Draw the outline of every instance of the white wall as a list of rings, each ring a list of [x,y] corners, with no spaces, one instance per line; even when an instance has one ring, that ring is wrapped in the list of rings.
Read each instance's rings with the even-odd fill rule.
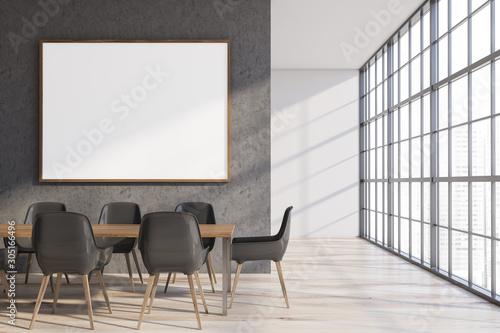
[[[272,70],[272,81],[271,158],[271,212],[273,233],[279,229],[284,209],[291,204],[295,207],[292,213],[292,238],[314,237],[356,237],[359,233],[359,164],[358,160],[359,146],[359,108],[358,104],[359,78],[359,70]]]
[[[393,34],[412,14],[425,0],[271,0],[271,46],[272,52],[271,69],[359,69]]]

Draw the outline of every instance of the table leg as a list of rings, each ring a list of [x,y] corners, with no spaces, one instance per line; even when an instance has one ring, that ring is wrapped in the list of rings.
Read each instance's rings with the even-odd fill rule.
[[[227,298],[231,288],[231,272],[230,265],[231,259],[230,254],[231,238],[223,238],[223,271],[222,302],[222,315],[225,316],[227,315]]]
[[[232,240],[233,239],[229,238],[227,240],[227,253],[228,257],[227,262],[228,263],[227,268],[227,277],[228,281],[227,285],[228,287],[228,292],[229,296],[231,294],[232,286],[232,282],[231,263],[231,244]]]

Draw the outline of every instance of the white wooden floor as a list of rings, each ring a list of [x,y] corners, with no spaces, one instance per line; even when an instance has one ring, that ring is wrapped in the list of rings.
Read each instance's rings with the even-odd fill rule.
[[[282,263],[291,309],[286,309],[274,265],[272,274],[242,274],[238,286],[235,302],[227,317],[221,317],[221,277],[219,274],[216,294],[210,293],[207,274],[200,274],[204,286],[210,314],[201,314],[203,332],[423,332],[500,332],[500,308],[491,304],[360,239],[293,240]],[[113,315],[108,313],[95,276],[91,284],[96,332],[130,331],[135,330],[145,289],[136,276],[136,293],[131,293],[127,275],[104,274],[113,309]],[[181,277],[175,284],[170,286],[167,294],[162,293],[166,274],[160,279],[152,314],[145,314],[141,330],[148,332],[194,332],[197,327],[186,277]],[[46,332],[69,332],[90,331],[81,281],[77,275],[70,275],[71,284],[67,285],[63,280],[56,315],[51,314],[52,293],[48,289],[33,331]],[[1,303],[0,332],[15,332],[27,330],[42,276],[33,274],[28,285],[24,285],[24,276],[19,274],[17,298],[19,311],[16,328],[7,324],[5,302]]]

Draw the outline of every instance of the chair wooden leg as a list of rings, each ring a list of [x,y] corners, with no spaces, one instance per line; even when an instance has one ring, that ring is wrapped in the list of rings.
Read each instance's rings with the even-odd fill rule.
[[[214,293],[215,293],[214,283],[213,280],[212,276],[211,271],[208,260],[207,259],[206,264],[207,270],[211,286],[213,294]]]
[[[198,271],[195,271],[194,275],[195,275],[196,280],[199,292],[204,306],[205,312],[207,314],[208,314],[208,310],[204,294],[200,280]]]
[[[128,270],[129,276],[130,281],[132,289],[132,292],[135,293],[134,283],[133,278],[131,267],[130,258],[129,253],[125,253],[126,262]]]
[[[150,275],[149,277],[147,286],[142,306],[141,311],[138,322],[137,330],[139,330],[141,326],[142,321],[145,309],[147,305],[147,303],[149,296],[150,295],[154,280],[155,280],[155,275]]]
[[[164,290],[164,293],[166,293],[169,283],[169,282],[171,278],[172,273],[169,273],[168,276]]]
[[[208,253],[208,259],[207,257],[211,270],[215,285],[216,283],[217,285],[217,281],[215,273],[214,266],[212,260],[211,255],[212,254]]]
[[[90,291],[89,283],[87,274],[83,274],[85,275],[82,275],[82,279],[86,303],[89,317],[90,325],[90,329],[94,331],[94,324],[92,307]]]
[[[283,296],[284,296],[287,308],[289,308],[289,304],[286,290],[283,277],[280,261],[279,263],[277,260],[276,265],[277,269],[280,280],[281,288],[282,288]]]
[[[100,270],[96,270],[96,275],[100,285],[104,297],[110,314],[112,314],[112,310],[109,299],[107,291],[105,287],[102,275]]]
[[[174,273],[173,278],[171,283],[174,284],[175,284],[176,278],[176,273]]]
[[[26,271],[25,278],[25,284],[29,283],[28,282],[29,275],[31,263],[32,261],[32,253],[29,253],[28,256]]]
[[[42,281],[41,285],[37,299],[35,307],[33,311],[32,319],[28,330],[32,330],[39,310],[46,290],[50,277],[50,275],[44,275]]]
[[[4,288],[5,293],[9,294],[8,293],[10,288],[9,289],[9,284],[6,278],[5,274],[3,270],[0,270],[0,277],[2,284]]]
[[[133,257],[136,267],[138,274],[140,278],[141,284],[144,284],[142,274],[140,268],[140,267],[137,256],[135,249],[132,249],[132,253]]]
[[[237,269],[236,276],[235,274],[234,284],[232,290],[231,299],[230,303],[229,308],[231,308],[233,303],[234,298],[237,285],[239,277],[241,272],[242,266],[242,264],[238,264]]]
[[[49,281],[50,281],[51,292],[54,293],[54,290],[53,277],[51,274],[50,277]]]
[[[155,277],[151,293],[150,300],[149,309],[148,314],[151,314],[153,303],[154,300],[160,274],[159,273],[155,275]]]
[[[6,293],[10,303],[11,297],[8,296],[9,292],[9,284],[6,278],[6,276],[3,270],[1,268],[0,271],[0,279],[4,288],[4,292]],[[15,307],[15,311],[17,314],[17,307],[14,305]],[[16,303],[11,303],[11,304],[15,304]]]
[[[67,273],[64,273],[67,283],[68,284],[70,284],[70,281]]]
[[[18,252],[20,251],[16,251],[15,262],[14,261],[15,265],[16,270],[17,268],[18,258],[20,253]],[[7,292],[6,290],[5,292]]]
[[[196,316],[198,325],[198,329],[200,330],[202,329],[201,324],[201,322],[199,314],[197,301],[196,297],[196,293],[194,288],[193,277],[192,275],[188,275],[188,280],[191,292],[192,299]]]
[[[54,314],[56,309],[58,299],[60,288],[62,276],[62,273],[58,273],[57,276],[55,289],[54,294],[53,305],[52,310],[52,314]]]

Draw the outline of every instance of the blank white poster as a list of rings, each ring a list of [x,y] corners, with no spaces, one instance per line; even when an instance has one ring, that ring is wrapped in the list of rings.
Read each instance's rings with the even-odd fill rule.
[[[42,41],[41,46],[41,124],[40,181],[206,181],[229,181],[229,41],[171,42],[69,42]]]

